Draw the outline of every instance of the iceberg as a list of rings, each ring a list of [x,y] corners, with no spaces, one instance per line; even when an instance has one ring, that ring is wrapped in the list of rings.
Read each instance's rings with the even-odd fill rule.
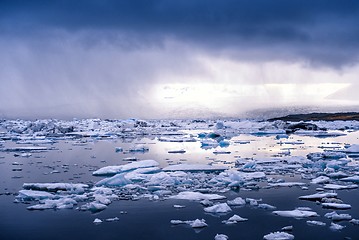
[[[54,200],[50,199],[46,199],[42,201],[40,201],[41,203],[39,204],[27,207],[28,210],[36,210],[55,209],[72,209],[77,203],[74,199],[66,197],[65,197],[63,198],[62,198]]]
[[[229,239],[227,235],[221,234],[216,234],[215,238],[213,239],[216,240],[228,240]]]
[[[358,188],[358,185],[354,184],[350,185],[346,185],[330,184],[326,184],[322,187],[325,189],[332,190],[338,190],[349,189],[353,189]]]
[[[90,187],[86,184],[82,184],[64,183],[24,183],[23,186],[24,189],[33,190],[46,191],[53,192],[62,191],[66,191],[72,193],[84,193],[86,189]]]
[[[175,199],[191,200],[196,201],[207,200],[218,200],[225,199],[226,197],[221,195],[215,194],[206,194],[198,192],[184,191],[185,192],[181,192],[176,195],[170,197],[170,198]]]
[[[352,216],[348,214],[337,214],[334,210],[333,212],[327,213],[324,215],[325,217],[334,221],[351,220],[352,218]]]
[[[155,167],[159,166],[159,163],[157,161],[153,160],[141,160],[143,161],[132,162],[124,165],[116,166],[107,166],[99,169],[94,172],[93,173],[94,176],[109,176],[114,175],[119,173],[131,171],[140,168],[146,168]]]
[[[208,207],[204,208],[204,211],[210,213],[227,213],[233,210],[227,205],[229,204],[225,203],[218,203],[220,204],[216,204],[210,207]]]
[[[24,201],[33,200],[51,199],[54,199],[56,196],[53,194],[46,192],[42,191],[30,190],[20,190],[18,196],[17,194],[16,198]]]
[[[326,223],[319,221],[311,220],[313,221],[307,221],[308,226],[309,225],[316,226],[325,226],[326,224]]]
[[[88,210],[94,213],[102,211],[106,209],[107,207],[107,205],[95,202],[92,202],[85,204],[79,207],[79,210],[84,211]]]
[[[95,224],[99,224],[103,222],[101,219],[97,218],[92,222]]]
[[[187,224],[189,225],[193,228],[202,228],[208,226],[205,221],[204,219],[198,219],[194,220],[188,220],[184,221],[180,220],[172,220],[170,221],[172,225]]]
[[[124,186],[133,182],[125,177],[127,175],[124,173],[120,173],[108,178],[103,179],[99,181],[94,185],[99,186]]]
[[[337,193],[325,192],[327,193],[318,193],[309,195],[301,196],[300,195],[299,199],[304,200],[312,200],[310,201],[320,200],[324,198],[335,198],[337,197]]]
[[[320,184],[329,182],[330,178],[326,176],[320,176],[314,179],[312,179],[311,183],[314,184]]]
[[[247,221],[248,220],[247,218],[243,218],[237,215],[234,215],[227,220],[223,220],[222,223],[229,225],[238,223],[239,222]]]
[[[359,183],[359,176],[351,176],[349,177],[345,177],[340,179],[340,181],[351,182]]]
[[[319,216],[316,212],[310,211],[302,210],[294,209],[296,210],[286,211],[273,211],[274,214],[284,217],[302,218],[311,217],[315,217]]]
[[[332,221],[330,228],[332,231],[339,231],[343,229],[344,228],[346,227],[339,224],[333,223]]]
[[[324,208],[337,209],[350,209],[351,207],[352,206],[348,204],[332,203],[322,203],[322,207]]]
[[[268,240],[290,240],[294,239],[294,235],[284,232],[273,232],[275,233],[271,233],[264,236],[263,239]]]
[[[245,205],[246,203],[244,199],[240,197],[238,197],[232,200],[228,200],[227,203],[228,205],[233,206],[238,206]]]

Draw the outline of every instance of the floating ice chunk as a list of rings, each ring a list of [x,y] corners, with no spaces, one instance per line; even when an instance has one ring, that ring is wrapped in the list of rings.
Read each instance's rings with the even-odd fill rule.
[[[126,173],[119,173],[121,174],[117,174],[111,177],[107,178],[101,180],[94,185],[99,186],[124,186],[133,182],[129,180],[125,177],[126,175]]]
[[[311,183],[314,184],[320,184],[329,182],[330,178],[326,176],[320,176],[314,179],[312,179]]]
[[[284,232],[273,232],[275,233],[271,233],[264,236],[263,239],[268,240],[290,240],[294,239],[294,235]]]
[[[229,204],[225,203],[218,203],[220,204],[216,204],[210,207],[204,208],[205,213],[206,212],[213,213],[227,213],[233,210],[227,205]]]
[[[67,191],[73,193],[82,193],[86,191],[84,190],[90,187],[86,184],[82,184],[62,183],[24,183],[23,186],[24,189],[34,190],[47,191],[53,192],[62,191]]]
[[[319,216],[316,212],[312,211],[308,211],[295,209],[296,210],[286,211],[273,211],[274,214],[284,217],[304,218],[307,217],[314,217]]]
[[[38,200],[47,199],[51,199],[55,198],[55,195],[52,194],[47,192],[42,191],[30,190],[20,190],[18,195],[15,197],[18,199],[27,201],[28,200]]]
[[[359,176],[352,176],[343,178],[339,179],[342,181],[348,182],[352,182],[359,183]]]
[[[351,146],[343,150],[343,152],[350,153],[359,153],[359,145],[357,144],[352,144]]]
[[[246,203],[247,203],[251,206],[257,206],[260,204],[257,202],[262,200],[258,200],[251,198],[247,198],[245,199]]]
[[[67,198],[62,198],[54,200],[50,199],[47,199],[39,202],[42,202],[39,204],[27,207],[28,210],[36,210],[55,209],[72,209],[77,203],[74,199],[65,197]]]
[[[329,176],[331,178],[337,178],[342,180],[344,178],[348,177],[348,174],[345,173],[341,171],[337,171],[339,172],[328,173],[327,176]]]
[[[172,176],[168,173],[164,172],[160,172],[148,176],[146,185],[149,186],[153,186],[157,185],[164,186],[170,186],[174,185],[179,184],[179,183],[178,179],[174,176]]]
[[[355,225],[359,225],[359,219],[353,219],[349,221],[351,223]]]
[[[107,197],[102,195],[96,194],[94,196],[96,202],[99,203],[106,205],[109,205],[112,201]]]
[[[283,231],[292,231],[293,230],[293,226],[291,224],[290,226],[286,226],[281,229]]]
[[[221,234],[216,234],[215,238],[213,239],[218,240],[228,240],[229,239],[227,235]]]
[[[298,186],[302,186],[306,185],[306,183],[298,182],[285,182],[281,183],[269,183],[268,185],[271,187],[289,187]]]
[[[346,227],[339,224],[333,223],[332,221],[330,228],[332,231],[338,231],[343,229],[344,228]]]
[[[205,221],[204,219],[198,219],[194,220],[189,220],[185,221],[179,220],[172,220],[170,221],[172,225],[187,224],[189,225],[193,228],[202,228],[208,226]]]
[[[332,203],[322,203],[322,207],[326,208],[335,209],[350,209],[351,207],[352,206],[348,204]]]
[[[226,197],[221,195],[215,194],[206,194],[198,192],[184,191],[185,192],[181,192],[174,196],[172,196],[169,198],[176,199],[191,200],[195,201],[199,201],[207,199],[210,200],[218,200],[225,199]]]
[[[113,217],[115,218],[109,218],[105,219],[106,222],[110,222],[119,221],[119,218],[117,217]]]
[[[103,222],[101,219],[97,218],[92,222],[95,224],[99,224]]]
[[[195,220],[191,223],[190,224],[191,227],[194,228],[202,228],[208,226],[205,221],[204,219],[197,219]]]
[[[110,175],[114,175],[123,172],[131,171],[140,168],[146,168],[155,167],[159,166],[159,163],[157,161],[153,160],[143,160],[141,161],[128,163],[128,164],[117,166],[109,166],[101,168],[94,172],[93,171],[93,175],[97,176]]]
[[[335,190],[351,189],[359,188],[357,187],[359,186],[355,184],[349,185],[345,185],[331,184],[327,184],[323,186],[324,189]]]
[[[212,139],[204,139],[206,140],[202,140],[201,143],[201,148],[206,149],[215,148],[219,145],[217,141]]]
[[[202,200],[200,203],[204,206],[209,207],[207,206],[212,206],[213,204],[213,202],[208,199],[204,199],[206,200]]]
[[[145,152],[149,151],[149,148],[146,146],[142,144],[139,144],[129,149],[130,152]]]
[[[94,213],[97,212],[99,212],[104,210],[108,207],[104,204],[103,204],[95,202],[92,202],[85,204],[80,207],[79,210],[85,211],[88,210]]]
[[[246,203],[244,199],[240,197],[238,197],[232,200],[228,200],[227,203],[228,205],[232,206],[236,206],[245,205]]]
[[[238,223],[239,222],[247,221],[248,220],[247,218],[243,218],[237,215],[234,215],[227,220],[223,220],[222,223],[229,225]]]
[[[26,158],[30,157],[33,155],[30,153],[23,153],[19,156]]]
[[[204,164],[176,164],[178,165],[173,165],[163,168],[163,171],[187,171],[191,172],[202,171],[223,171],[229,168],[221,166],[215,166]]]
[[[185,208],[185,205],[173,205],[173,207],[178,209],[181,208]]]
[[[325,223],[320,221],[316,221],[315,220],[311,221],[307,221],[308,226],[309,225],[316,226],[324,226],[327,224]]]
[[[352,216],[348,214],[338,214],[334,211],[332,212],[328,213],[327,212],[324,216],[329,219],[332,219],[334,221],[349,220],[353,219],[352,218]]]
[[[306,200],[313,200],[311,201],[319,200],[323,198],[333,198],[337,197],[337,193],[332,193],[329,192],[325,193],[318,193],[310,195],[300,196],[299,199]]]
[[[252,169],[251,170],[256,168],[256,162],[252,161],[245,163],[242,167],[241,169],[244,170],[248,170]]]
[[[276,208],[277,207],[267,204],[258,204],[258,208],[269,210],[275,210]]]

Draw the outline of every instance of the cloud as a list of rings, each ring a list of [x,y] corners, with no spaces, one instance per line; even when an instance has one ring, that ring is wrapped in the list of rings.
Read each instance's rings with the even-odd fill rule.
[[[238,102],[248,101],[246,108],[266,105],[272,99],[277,104],[286,103],[288,96],[276,88],[276,94],[265,89],[265,84],[277,84],[281,86],[297,86],[305,92],[309,84],[351,84],[358,80],[359,32],[357,26],[359,19],[359,2],[350,0],[344,2],[331,0],[307,1],[291,0],[226,1],[207,0],[191,1],[143,0],[121,1],[110,0],[102,1],[89,0],[69,1],[12,1],[2,0],[0,4],[0,113],[5,117],[58,117],[62,118],[79,117],[172,117],[172,111],[186,112],[186,107],[194,114],[200,108],[212,115],[239,112]],[[200,98],[188,107],[160,100],[154,95],[158,86],[174,86],[179,83],[201,89],[204,96],[210,94],[224,96],[215,104],[198,103]],[[208,83],[208,93],[201,87]],[[297,96],[290,101],[301,103]],[[309,101],[313,96],[306,95],[305,101]],[[217,89],[218,84],[225,84]]]
[[[125,34],[133,41],[143,45],[163,42],[166,38],[171,38],[188,43],[195,44],[197,48],[204,48],[222,54],[227,54],[237,58],[272,59],[303,59],[313,64],[334,66],[338,67],[358,61],[359,32],[357,26],[359,19],[359,2],[354,0],[341,1],[337,0],[323,1],[276,0],[238,1],[232,0],[218,1],[214,0],[184,1],[148,0],[118,1],[111,0],[103,1],[29,1],[25,3],[18,1],[2,1],[0,7],[0,28],[4,34],[25,36],[38,34],[55,29],[66,31],[74,34],[80,31],[93,31],[106,36],[106,32],[112,32]]]

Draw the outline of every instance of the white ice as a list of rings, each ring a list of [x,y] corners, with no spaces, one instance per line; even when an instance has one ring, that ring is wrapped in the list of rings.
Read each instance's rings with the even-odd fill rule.
[[[301,210],[295,209],[296,210],[286,211],[273,211],[274,214],[284,217],[302,218],[311,217],[315,217],[319,216],[316,212],[312,211]]]
[[[101,168],[94,172],[93,171],[93,175],[98,176],[114,175],[120,173],[129,171],[134,170],[140,168],[146,168],[155,167],[159,166],[159,163],[157,161],[153,160],[141,160],[143,161],[134,162],[123,165],[117,166],[108,166]]]
[[[263,239],[268,240],[290,240],[294,239],[294,235],[284,232],[273,232],[275,233],[271,233],[264,236]]]
[[[227,205],[229,204],[225,203],[218,203],[220,204],[216,204],[212,206],[205,208],[204,209],[205,212],[214,213],[227,213],[233,210]]]
[[[226,197],[221,195],[215,194],[206,194],[198,192],[184,191],[185,192],[181,192],[176,195],[170,197],[170,198],[175,199],[191,200],[196,201],[207,200],[205,199],[212,200],[218,200],[225,199]]]

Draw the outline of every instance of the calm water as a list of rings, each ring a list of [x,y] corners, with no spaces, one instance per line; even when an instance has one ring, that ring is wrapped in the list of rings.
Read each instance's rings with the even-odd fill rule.
[[[33,153],[30,157],[16,157],[13,152],[0,152],[0,209],[0,239],[161,239],[213,239],[218,232],[228,235],[230,239],[262,239],[265,234],[280,230],[283,226],[293,225],[294,229],[292,233],[296,239],[343,239],[347,237],[359,240],[359,227],[346,222],[339,222],[347,227],[340,231],[330,231],[329,226],[331,221],[325,218],[301,219],[287,218],[276,216],[270,211],[247,206],[234,208],[232,212],[223,216],[215,216],[205,213],[202,205],[198,202],[179,200],[151,201],[146,199],[136,201],[116,200],[104,211],[94,214],[73,209],[60,210],[28,211],[25,204],[12,203],[24,182],[55,182],[94,183],[103,178],[91,176],[93,171],[104,166],[125,164],[124,158],[135,157],[140,160],[153,159],[159,162],[162,167],[178,163],[210,163],[234,167],[235,159],[239,157],[266,157],[279,156],[284,152],[290,151],[292,156],[304,156],[308,153],[322,151],[318,146],[333,147],[341,147],[345,144],[358,143],[359,134],[354,132],[344,136],[333,138],[318,138],[299,136],[293,136],[289,139],[276,140],[274,136],[261,137],[250,135],[242,135],[232,138],[230,147],[217,150],[229,150],[232,154],[214,155],[214,149],[203,150],[199,142],[179,143],[159,142],[156,138],[103,140],[88,138],[73,140],[62,140],[47,146],[54,149],[44,152]],[[230,191],[223,194],[230,200],[236,197],[262,199],[264,203],[276,206],[278,210],[292,210],[296,207],[310,207],[321,216],[333,210],[327,210],[312,202],[299,200],[297,196],[315,193],[317,185],[310,184],[308,191],[297,187],[264,189],[256,191]],[[338,212],[351,214],[353,218],[359,218],[359,189],[338,191],[338,195],[344,202],[352,205],[352,209]],[[209,227],[198,230],[182,225],[171,225],[171,219],[191,220],[205,218]],[[114,151],[117,146],[127,150],[136,143],[144,143],[149,147],[150,152],[133,154]],[[236,214],[249,219],[248,221],[228,226],[220,222]],[[106,222],[98,225],[92,224],[95,218],[103,219],[117,217],[121,220],[114,222]],[[309,181],[301,179],[299,175],[281,176],[272,175],[272,177],[284,178],[288,181]],[[326,222],[328,226],[307,226],[306,220],[318,220]],[[167,154],[168,150],[186,149],[186,154]],[[299,141],[304,141],[302,145],[280,144],[280,141]],[[3,145],[8,148],[20,146],[14,142],[6,141]],[[181,209],[174,209],[173,204],[186,205]],[[248,139],[248,144],[238,143]]]

